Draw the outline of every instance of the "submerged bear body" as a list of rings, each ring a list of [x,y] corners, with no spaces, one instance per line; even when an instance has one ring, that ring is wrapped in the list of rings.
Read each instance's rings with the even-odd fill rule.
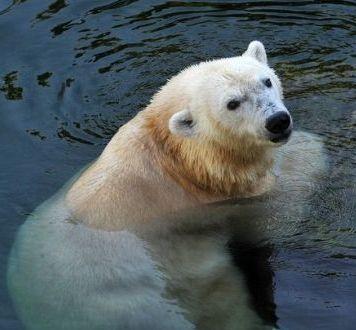
[[[247,198],[272,194],[276,200],[267,203],[280,203],[280,217],[288,210],[283,209],[284,194],[291,191],[287,198],[294,198],[296,213],[301,200],[312,191],[315,179],[324,170],[324,159],[321,142],[312,134],[295,132],[286,145],[293,126],[292,119],[282,100],[282,89],[277,76],[268,66],[264,46],[258,42],[252,42],[243,56],[207,62],[188,68],[170,80],[154,97],[149,106],[119,130],[97,160],[57,194],[37,209],[21,228],[9,260],[8,283],[17,311],[28,329],[257,329],[267,327],[250,305],[249,294],[242,275],[234,266],[226,247],[230,237],[243,228],[238,223],[254,223],[252,208],[247,211],[242,207],[209,209],[209,204],[236,198]],[[237,221],[231,221],[230,212],[237,216]],[[270,204],[262,205],[263,210],[270,209]]]

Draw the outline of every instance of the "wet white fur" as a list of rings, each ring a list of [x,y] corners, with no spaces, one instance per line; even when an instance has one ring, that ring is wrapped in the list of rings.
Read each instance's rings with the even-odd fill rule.
[[[253,41],[248,49],[241,57],[226,58],[203,63],[190,67],[175,77],[171,79],[170,83],[177,88],[186,90],[188,95],[199,95],[199,97],[191,97],[188,102],[190,106],[175,114],[170,121],[170,128],[173,133],[188,136],[199,135],[199,138],[210,137],[216,135],[216,130],[207,117],[207,114],[211,115],[214,119],[238,137],[247,134],[257,139],[265,139],[267,132],[265,128],[266,119],[275,112],[280,111],[290,114],[283,103],[283,94],[281,84],[274,71],[267,64],[267,59],[264,47],[259,41]],[[234,111],[227,110],[227,103],[234,99],[240,101],[240,106]],[[267,77],[272,81],[272,87],[268,88],[263,82]],[[189,126],[181,124],[188,120],[194,122]],[[257,58],[253,55],[258,54]]]
[[[242,274],[233,266],[225,248],[229,235],[239,231],[238,223],[230,227],[222,210],[216,214],[180,220],[179,224],[162,222],[162,234],[159,226],[155,226],[155,232],[141,235],[123,230],[115,232],[92,229],[75,221],[64,204],[65,189],[35,210],[20,229],[9,260],[8,277],[9,289],[19,315],[29,330],[52,329],[92,330],[113,329],[145,330],[154,329],[213,329],[261,329],[266,328],[248,303],[249,296]],[[247,112],[259,101],[263,104],[274,103],[284,111],[281,88],[278,79],[270,68],[265,65],[266,59],[264,49],[259,42],[253,42],[243,57],[215,61],[213,66],[206,66],[206,70],[214,70],[214,66],[237,67],[251,82],[246,89],[226,88],[226,83],[231,77],[225,76],[221,85],[218,79],[204,90],[200,90],[204,97],[191,99],[191,105],[201,102],[203,107],[209,105],[211,113],[234,131],[246,130],[256,137],[265,134],[263,124],[266,113],[258,110],[253,114]],[[321,142],[311,134],[296,132],[288,144],[279,149],[274,171],[277,176],[277,183],[274,192],[277,197],[275,203],[280,203],[279,216],[295,212],[314,187],[315,180],[325,165]],[[197,134],[214,134],[213,127],[196,112],[202,106],[193,106],[174,118],[170,124],[173,133],[186,135]],[[241,112],[226,112],[225,102],[232,97],[243,98]],[[204,73],[199,81],[191,81],[191,71],[186,71],[186,80],[195,96],[197,86],[201,87],[204,82]],[[267,76],[271,78],[274,85],[274,89],[267,89],[257,82]],[[180,120],[193,120],[199,118],[191,130],[180,126]],[[291,230],[274,216],[277,230]],[[251,218],[254,208],[253,203],[247,213]],[[287,203],[293,198],[294,209]],[[265,229],[272,223],[266,219]],[[237,205],[234,212],[242,214]],[[256,206],[256,212],[263,215]]]

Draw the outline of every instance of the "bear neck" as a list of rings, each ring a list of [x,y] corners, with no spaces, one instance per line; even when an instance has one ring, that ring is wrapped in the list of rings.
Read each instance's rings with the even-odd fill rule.
[[[168,128],[168,121],[172,113],[166,112],[157,116],[156,111],[143,112],[145,129],[152,142],[152,151],[162,169],[182,187],[201,201],[214,201],[240,197],[246,197],[258,195],[270,189],[274,179],[271,170],[274,164],[272,149],[246,141],[241,141],[227,146],[212,140],[206,141],[200,141],[196,139],[184,138],[172,135]]]

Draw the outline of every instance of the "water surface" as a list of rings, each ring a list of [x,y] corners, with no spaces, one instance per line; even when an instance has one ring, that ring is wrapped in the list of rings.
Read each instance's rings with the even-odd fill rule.
[[[281,329],[353,329],[356,321],[356,292],[355,153],[355,27],[356,3],[352,1],[198,1],[50,0],[5,0],[0,2],[0,156],[0,329],[22,329],[5,290],[5,271],[7,257],[17,229],[33,209],[57,190],[79,169],[97,156],[117,129],[145,106],[154,92],[171,76],[186,66],[203,60],[237,55],[243,51],[251,40],[260,39],[266,46],[270,62],[284,82],[286,102],[298,127],[322,136],[330,159],[329,177],[310,204],[309,215],[298,233],[283,237],[270,253],[263,252],[269,268],[277,323]],[[258,279],[250,282],[252,290],[259,291]],[[236,263],[244,264],[243,260],[237,258]]]

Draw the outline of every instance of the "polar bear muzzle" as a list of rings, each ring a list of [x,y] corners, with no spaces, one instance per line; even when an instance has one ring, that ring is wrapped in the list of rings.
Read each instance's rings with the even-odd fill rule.
[[[287,112],[283,111],[278,111],[267,118],[266,122],[265,127],[269,133],[270,142],[271,141],[275,143],[287,141],[292,131],[292,122],[291,117]]]

